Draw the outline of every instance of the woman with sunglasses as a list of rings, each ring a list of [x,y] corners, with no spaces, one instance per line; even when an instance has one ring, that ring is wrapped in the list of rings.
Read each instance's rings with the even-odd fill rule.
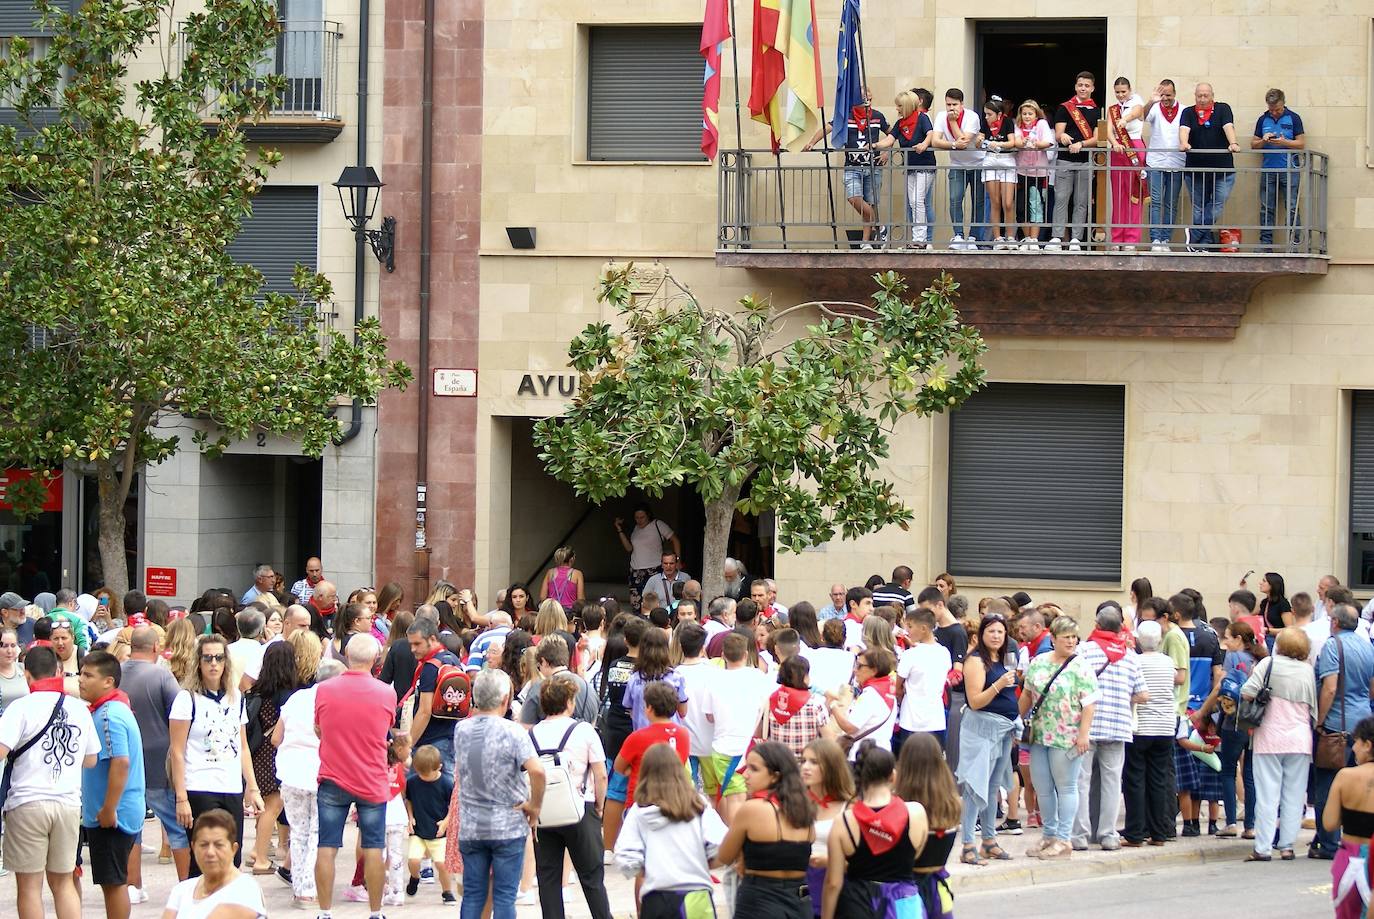
[[[960,753],[956,776],[963,798],[962,838],[964,842],[960,861],[965,864],[985,865],[988,859],[1006,859],[1011,857],[996,842],[998,788],[1011,788],[1010,759],[1017,709],[1014,653],[1008,635],[1005,601],[994,600],[978,626],[976,650],[965,657],[964,684],[968,707],[963,714],[960,732]],[[981,819],[982,851],[974,845],[975,823]]]
[[[234,864],[239,866],[243,834],[243,815],[255,816],[264,806],[256,781],[246,735],[246,708],[224,637],[208,634],[197,639],[196,662],[173,702],[169,716],[169,764],[178,822],[189,829],[197,816],[220,807],[234,816],[237,828]],[[200,875],[193,850],[189,876]]]

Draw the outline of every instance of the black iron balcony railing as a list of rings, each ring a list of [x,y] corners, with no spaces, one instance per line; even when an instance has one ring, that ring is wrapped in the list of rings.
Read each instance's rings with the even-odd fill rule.
[[[271,105],[269,116],[279,118],[310,118],[333,121],[340,119],[338,72],[342,33],[338,23],[329,21],[285,21],[273,49],[269,49],[256,69],[263,76],[279,76],[284,78],[284,86]],[[180,59],[184,59],[188,50],[185,38],[179,37]]]
[[[1154,255],[1198,253],[1321,257],[1327,254],[1327,204],[1328,156],[1317,152],[1244,151],[1234,154],[1234,168],[1223,170],[1195,168],[1156,170],[1096,151],[1080,171],[1061,160],[1044,164],[952,166],[942,150],[937,166],[907,167],[903,153],[889,149],[883,162],[847,163],[845,151],[773,154],[768,151],[723,151],[720,155],[718,253],[777,252],[809,253],[879,249],[1085,253],[1111,251]],[[862,216],[852,201],[865,201],[877,213]]]

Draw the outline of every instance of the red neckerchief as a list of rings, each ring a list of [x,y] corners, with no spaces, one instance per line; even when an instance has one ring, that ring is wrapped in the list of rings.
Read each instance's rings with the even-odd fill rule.
[[[322,573],[319,577],[312,577],[307,572],[306,579],[307,583],[312,587],[324,580]]]
[[[956,141],[964,137],[965,135],[962,129],[962,119],[965,110],[961,107],[957,117],[952,116],[950,113],[946,112],[947,122],[947,132],[950,136],[950,139]]]
[[[1096,628],[1087,639],[1099,645],[1103,651],[1109,664],[1114,664],[1124,657],[1128,649],[1126,638],[1119,632],[1111,632]]]
[[[331,618],[336,614],[338,607],[337,600],[335,604],[327,608],[316,605],[316,609],[322,618],[328,619]]]
[[[852,106],[851,117],[860,131],[866,131],[872,119],[872,107],[868,105]]]
[[[1199,126],[1207,125],[1210,121],[1214,111],[1215,103],[1209,106],[1205,109],[1200,106],[1195,106],[1195,113]]]
[[[52,692],[63,693],[65,690],[64,678],[61,676],[53,676],[55,677],[46,678],[33,681],[30,685],[30,693],[47,692]]]
[[[898,129],[904,139],[910,142],[913,138],[921,113],[918,109],[911,114],[900,119],[897,124]]]
[[[847,612],[844,618],[847,622],[851,621],[857,624],[862,625],[863,619],[856,616],[851,612]]]
[[[142,613],[134,613],[129,616],[127,622],[127,626],[131,628],[138,628],[148,624],[148,620],[146,615]]]
[[[404,764],[399,763],[395,764],[389,777],[389,790],[388,788],[389,799],[393,799],[404,791],[406,780],[406,768]]]
[[[756,792],[748,796],[752,799],[769,801],[769,802],[774,804],[778,803],[778,798],[771,789]]]
[[[52,644],[50,640],[40,639],[36,639],[27,647],[30,649],[37,647],[44,647],[51,648]]]
[[[862,835],[870,850],[875,855],[881,855],[895,847],[898,843],[908,824],[909,815],[904,801],[894,795],[890,802],[880,810],[876,812],[862,801],[858,801],[853,808],[853,812],[858,822]]]
[[[1091,98],[1081,101],[1079,101],[1076,95],[1065,102],[1064,106],[1071,111],[1080,108],[1090,110],[1097,108],[1095,101]]]
[[[884,700],[890,711],[895,705],[895,696],[892,689],[890,676],[883,676],[881,677],[875,677],[863,683],[860,688],[860,692],[867,688],[874,688]]]
[[[1039,648],[1042,642],[1047,636],[1051,636],[1050,630],[1048,628],[1044,628],[1030,643],[1031,655],[1037,654],[1036,649]]]
[[[830,795],[818,796],[813,792],[808,789],[807,793],[811,800],[820,808],[824,808],[832,804],[837,802],[838,799],[831,797]]]
[[[116,687],[110,692],[89,705],[91,714],[97,713],[98,709],[107,703],[112,701],[121,703],[128,707],[131,707],[130,700],[126,693]]]
[[[424,665],[432,660],[446,649],[440,643],[422,659],[417,664],[411,685],[407,692],[403,698],[409,698],[414,691],[417,685]]]
[[[780,686],[770,698],[770,710],[774,718],[780,725],[785,724],[804,707],[810,696],[809,690]]]
[[[1173,123],[1180,110],[1177,100],[1171,106],[1162,102],[1158,106],[1167,123]]]
[[[999,114],[995,120],[989,121],[988,125],[990,133],[995,136],[1001,132],[1005,116]]]

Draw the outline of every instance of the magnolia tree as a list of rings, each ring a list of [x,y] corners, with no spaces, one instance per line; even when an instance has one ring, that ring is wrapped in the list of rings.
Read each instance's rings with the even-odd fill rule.
[[[954,302],[957,284],[946,274],[913,299],[896,273],[876,275],[877,290],[869,303],[804,303],[775,312],[767,301],[747,296],[731,311],[708,308],[669,276],[667,297],[650,301],[632,296],[629,268],[613,269],[601,279],[598,298],[617,309],[623,332],[605,323],[589,325],[570,345],[570,365],[580,373],[580,390],[565,414],[536,424],[535,441],[548,471],[594,502],[624,495],[631,485],[656,496],[669,486],[688,485],[699,493],[706,510],[703,586],[707,597],[723,593],[722,566],[734,512],[777,511],[779,545],[793,553],[841,535],[849,540],[892,524],[905,528],[913,516],[877,471],[896,423],[905,416],[936,414],[958,406],[984,383],[978,357],[986,348],[976,329],[961,324]],[[802,315],[816,318],[794,339],[782,335],[787,318]]]
[[[0,127],[0,185],[10,197],[0,208],[0,343],[0,458],[35,470],[69,466],[95,473],[99,488],[99,548],[106,586],[118,593],[127,588],[123,511],[135,474],[186,446],[160,422],[183,415],[201,420],[195,444],[212,455],[256,430],[290,436],[315,457],[339,434],[333,410],[342,397],[372,403],[383,388],[405,384],[410,371],[386,358],[386,342],[375,319],[357,325],[352,339],[317,322],[331,294],[327,280],[297,267],[298,296],[261,295],[261,273],[231,260],[226,250],[280,153],[248,148],[240,127],[264,115],[283,82],[259,73],[280,29],[272,0],[206,0],[202,11],[180,18],[172,0],[88,0],[68,14],[49,0],[34,0],[51,42],[40,55],[25,38],[13,38],[0,65],[0,100],[18,113],[18,127]],[[8,495],[21,514],[35,511],[43,483],[38,478]],[[128,73],[136,53],[142,65],[160,55],[154,75],[134,83]]]

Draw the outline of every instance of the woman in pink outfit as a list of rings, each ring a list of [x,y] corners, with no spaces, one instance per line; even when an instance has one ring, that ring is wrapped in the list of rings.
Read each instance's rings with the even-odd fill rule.
[[[1115,102],[1107,107],[1106,116],[1110,148],[1111,222],[1110,240],[1113,250],[1133,251],[1142,238],[1142,214],[1148,186],[1145,176],[1145,147],[1142,137],[1145,104],[1141,97],[1133,93],[1130,82],[1124,77],[1118,77],[1114,83]]]

